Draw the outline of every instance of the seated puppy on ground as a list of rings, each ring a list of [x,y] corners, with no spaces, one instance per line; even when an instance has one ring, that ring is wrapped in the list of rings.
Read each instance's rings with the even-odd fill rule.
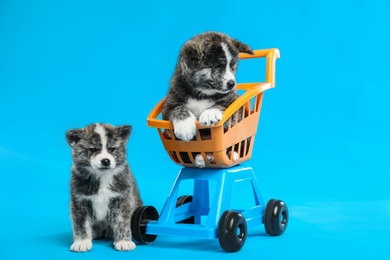
[[[207,32],[196,36],[185,43],[180,51],[179,58],[175,71],[170,82],[170,87],[164,103],[163,112],[163,119],[171,121],[174,126],[174,133],[177,138],[186,141],[192,140],[196,134],[196,119],[203,126],[210,126],[215,124],[221,120],[224,110],[240,96],[235,88],[236,83],[235,76],[238,60],[239,52],[254,54],[251,48],[247,45],[222,33],[216,32]],[[205,167],[205,162],[200,153],[195,156],[195,165],[198,167]],[[238,160],[238,154],[234,152],[233,160]],[[213,159],[211,154],[207,154],[208,160],[212,161]],[[224,124],[225,130],[228,126],[228,122]]]
[[[73,162],[71,170],[70,192],[71,196],[70,207],[74,242],[71,247],[71,251],[80,252],[91,250],[92,246],[92,239],[99,238],[114,238],[114,246],[116,250],[127,251],[135,249],[135,244],[131,241],[132,237],[130,225],[132,215],[135,209],[143,205],[142,203],[137,185],[126,158],[126,145],[131,132],[131,126],[124,125],[117,127],[107,124],[96,123],[81,129],[75,129],[67,131],[66,136],[67,141],[72,149],[72,156]]]

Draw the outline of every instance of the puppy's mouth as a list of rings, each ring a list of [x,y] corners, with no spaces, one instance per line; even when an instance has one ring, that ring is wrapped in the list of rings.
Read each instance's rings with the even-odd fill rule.
[[[104,171],[109,170],[112,168],[109,166],[104,166],[97,169],[101,170],[99,171]]]
[[[231,88],[231,89],[224,90],[220,90],[214,89],[217,93],[222,94],[226,94],[230,92],[231,91],[233,91],[231,90],[235,88]]]
[[[215,93],[216,92],[220,94],[226,94],[230,92],[231,90],[232,89],[222,90],[215,89]]]
[[[213,95],[220,94],[224,95],[229,93],[230,92],[234,89],[234,87],[229,89],[222,89],[210,86],[208,87],[200,87],[196,89],[196,91],[202,93],[206,95]]]

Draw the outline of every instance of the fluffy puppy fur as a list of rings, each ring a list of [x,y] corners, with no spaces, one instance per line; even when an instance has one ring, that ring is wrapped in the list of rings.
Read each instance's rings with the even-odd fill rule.
[[[74,242],[71,247],[71,251],[80,252],[91,250],[92,246],[92,239],[99,238],[114,238],[114,248],[121,251],[127,251],[135,249],[135,244],[131,241],[132,236],[130,227],[131,217],[135,209],[142,205],[142,203],[137,185],[126,158],[126,145],[131,132],[131,126],[126,125],[117,127],[107,124],[96,123],[81,129],[73,129],[66,132],[66,140],[72,149],[73,164],[71,170],[70,192],[71,196],[70,205],[70,212],[72,223]]]
[[[189,141],[193,139],[196,134],[196,119],[203,126],[209,126],[213,125],[221,120],[224,110],[240,96],[234,86],[236,85],[235,75],[237,68],[239,52],[254,54],[251,48],[247,45],[222,33],[216,32],[207,32],[196,36],[185,43],[181,49],[175,71],[170,82],[170,87],[164,104],[163,113],[163,119],[172,121],[174,128],[174,133],[176,137],[184,141]],[[205,167],[204,158],[199,154],[195,157],[195,162],[198,167]]]

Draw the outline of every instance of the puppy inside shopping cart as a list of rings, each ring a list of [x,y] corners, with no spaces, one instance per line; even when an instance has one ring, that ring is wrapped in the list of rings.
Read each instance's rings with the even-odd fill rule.
[[[254,54],[251,48],[247,45],[222,33],[216,32],[206,32],[192,38],[183,45],[179,55],[179,60],[170,82],[170,87],[164,103],[163,112],[163,119],[171,121],[174,126],[174,131],[175,137],[184,141],[190,141],[196,136],[196,119],[201,126],[213,126],[221,120],[225,109],[235,101],[239,96],[235,87],[236,85],[235,74],[237,69],[238,57],[240,52],[250,54]],[[202,155],[199,153],[195,155],[195,165],[200,168],[205,167],[206,164]],[[206,153],[207,159],[210,163],[214,160],[212,153]],[[238,151],[234,151],[233,157],[233,161],[238,159]],[[228,128],[229,122],[225,122],[224,129]],[[238,122],[242,115],[238,114]],[[226,152],[230,153],[233,151],[229,150]]]

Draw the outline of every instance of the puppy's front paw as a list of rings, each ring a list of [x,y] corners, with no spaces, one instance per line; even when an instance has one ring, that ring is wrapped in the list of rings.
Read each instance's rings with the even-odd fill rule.
[[[215,124],[221,120],[223,115],[222,111],[220,109],[216,108],[206,109],[200,116],[199,119],[199,123],[203,126],[210,126]]]
[[[188,117],[187,119],[173,122],[174,126],[174,132],[176,137],[184,141],[189,141],[193,139],[193,138],[196,134],[196,127],[195,118],[193,117]]]
[[[121,251],[130,251],[135,249],[136,247],[135,243],[131,241],[128,241],[122,240],[120,241],[114,242],[114,246],[116,250]]]
[[[92,249],[92,241],[88,239],[83,239],[85,240],[79,240],[74,242],[71,247],[70,250],[74,252],[83,252],[88,251]]]

